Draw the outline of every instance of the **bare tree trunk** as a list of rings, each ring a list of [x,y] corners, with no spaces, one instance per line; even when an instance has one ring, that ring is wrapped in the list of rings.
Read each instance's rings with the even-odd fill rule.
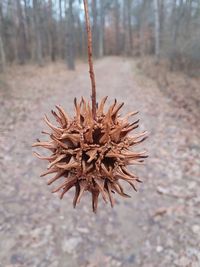
[[[78,25],[77,33],[77,37],[78,45],[77,43],[78,49],[78,53],[81,58],[83,55],[83,30],[80,18],[81,17],[77,16],[77,27]]]
[[[186,36],[188,36],[185,38],[191,39],[192,37],[192,26],[191,28],[192,24],[192,9],[193,9],[192,7],[193,1],[191,0],[187,2],[186,1],[185,18],[186,21],[185,26],[184,28],[186,32]],[[199,3],[200,5],[200,0]]]
[[[132,23],[132,0],[128,0],[128,6],[127,4],[128,10],[127,9],[128,17],[128,26],[129,36],[129,40],[131,53],[132,55],[133,45],[133,38]]]
[[[66,12],[67,23],[66,36],[66,51],[67,49],[66,58],[68,67],[70,70],[74,70],[75,68],[75,49],[74,44],[75,46],[74,39],[74,21],[73,8],[73,4],[74,0],[69,0],[69,4],[68,9]]]
[[[64,34],[63,33],[63,16],[62,11],[63,13],[62,4],[62,0],[59,0],[59,32],[58,30],[59,34],[59,46],[58,44],[59,48],[58,47],[59,51],[59,54],[61,58],[64,58],[63,39]]]
[[[8,61],[13,62],[17,59],[18,55],[17,42],[17,31],[16,27],[17,23],[17,18],[16,13],[15,11],[17,10],[16,1],[14,0],[8,0],[7,7],[7,15],[10,22],[12,26],[9,30],[8,28],[9,37],[10,36],[8,41],[6,47],[4,47],[6,51],[10,51],[7,54]]]
[[[160,33],[160,46],[162,50],[162,45],[164,40],[165,24],[165,0],[161,0],[160,2],[159,15]]]
[[[177,6],[177,2],[178,1],[174,0],[173,4],[172,17],[172,22],[171,20],[172,26],[172,39],[173,45],[176,45],[177,33],[177,25],[176,27],[177,19],[177,9],[176,4]]]
[[[124,46],[125,54],[127,55],[131,55],[132,53],[133,45],[132,41],[133,42],[131,19],[132,1],[133,0],[125,0],[124,3],[124,33],[125,31],[124,38]]]
[[[59,21],[62,21],[62,0],[59,0]]]
[[[17,6],[17,10],[18,20],[19,21],[18,26],[18,33],[17,37],[18,41],[18,56],[19,64],[24,64],[26,62],[27,58],[27,40],[25,31],[25,27],[23,13],[20,0],[17,0],[16,2]]]
[[[119,1],[117,0],[115,0],[114,4],[115,3],[114,11],[115,13],[115,53],[117,56],[120,52],[120,8]]]
[[[154,28],[155,34],[155,51],[156,61],[159,62],[160,50],[160,28],[159,17],[158,0],[154,0],[154,8],[155,24],[155,30]]]
[[[100,3],[100,21],[99,36],[99,56],[102,57],[103,57],[104,53],[104,36],[105,20],[105,0],[101,0]]]
[[[98,58],[99,56],[99,46],[98,48],[99,43],[98,38],[99,40],[99,36],[98,32],[99,34],[98,25],[98,17],[97,6],[97,2],[96,0],[92,0],[92,13],[93,21],[92,28],[93,44],[94,44],[93,47],[93,51],[94,57]]]
[[[140,46],[140,56],[143,57],[145,55],[146,51],[145,35],[145,31],[147,26],[146,15],[146,10],[148,2],[147,1],[149,0],[143,0],[141,8],[140,17],[140,28],[139,32]]]
[[[5,55],[3,42],[2,37],[0,32],[0,72],[3,72],[5,69],[6,64]]]
[[[30,11],[29,13],[29,8],[28,4],[30,4],[29,1],[30,0],[24,0],[24,14],[25,12],[24,17],[25,17],[24,20],[25,30],[26,42],[26,46],[27,58],[30,59],[31,55],[31,40],[32,42],[31,37],[31,15],[32,15]]]
[[[48,25],[49,31],[50,53],[51,61],[53,61],[53,63],[56,59],[56,52],[55,35],[55,30],[53,20],[53,15],[52,0],[49,0],[49,10]]]
[[[181,19],[184,12],[183,5],[183,0],[180,0],[179,9],[178,11],[177,8],[177,0],[174,0],[173,5],[172,17],[172,21],[173,25],[172,23],[173,34],[172,38],[173,46],[176,47],[177,40],[178,36],[179,28],[181,23]]]
[[[0,72],[3,72],[5,70],[6,62],[4,47],[3,40],[3,21],[2,8],[2,4],[0,1]]]
[[[43,62],[42,49],[42,45],[40,29],[40,18],[39,5],[38,0],[33,0],[34,18],[35,35],[36,37],[36,59],[39,66],[43,66]]]
[[[170,66],[170,70],[172,71],[174,70],[177,54],[177,40],[179,32],[179,28],[181,23],[181,19],[184,12],[183,5],[183,0],[180,0],[179,9],[178,11],[177,8],[177,0],[174,0],[173,4],[172,17],[171,23],[172,22],[171,26],[172,30],[172,38],[171,51]]]

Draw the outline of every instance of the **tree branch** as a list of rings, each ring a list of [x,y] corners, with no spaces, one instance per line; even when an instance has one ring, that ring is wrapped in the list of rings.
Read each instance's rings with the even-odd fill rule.
[[[92,52],[92,35],[90,23],[89,17],[88,6],[88,2],[87,0],[83,0],[84,4],[85,15],[86,25],[87,34],[88,40],[88,56],[89,70],[91,82],[92,90],[92,97],[91,95],[92,101],[92,111],[93,117],[95,120],[96,116],[96,88],[95,77],[93,65]]]

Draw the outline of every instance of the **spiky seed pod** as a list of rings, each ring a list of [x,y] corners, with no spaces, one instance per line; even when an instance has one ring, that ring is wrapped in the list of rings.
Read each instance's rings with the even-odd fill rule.
[[[60,198],[62,199],[64,195],[70,188],[75,187],[75,194],[73,202],[74,207],[79,203],[84,191],[89,191],[92,195],[92,201],[93,211],[96,213],[99,195],[101,195],[105,202],[110,201],[112,208],[114,204],[113,195],[115,192],[124,197],[131,197],[124,192],[120,183],[120,179],[128,182],[136,191],[135,183],[140,181],[138,177],[127,170],[127,165],[137,164],[141,164],[147,156],[146,151],[138,152],[134,152],[129,150],[131,146],[135,146],[145,140],[147,136],[145,132],[131,136],[127,136],[130,132],[138,127],[139,119],[130,124],[128,118],[138,113],[136,112],[128,113],[125,117],[121,118],[118,114],[119,110],[122,108],[123,104],[118,104],[116,100],[109,108],[107,112],[104,112],[104,108],[107,97],[102,99],[96,113],[96,118],[94,121],[90,104],[83,99],[78,104],[76,99],[74,100],[75,110],[75,117],[71,120],[61,106],[56,106],[57,112],[53,111],[51,112],[60,126],[54,126],[45,115],[44,120],[51,129],[51,133],[42,132],[49,135],[50,141],[39,142],[33,143],[33,147],[44,147],[53,153],[48,157],[43,157],[36,153],[35,154],[39,159],[43,159],[49,161],[48,169],[40,176],[44,176],[55,172],[55,176],[48,181],[49,185],[64,176],[64,181],[51,192],[60,192]]]

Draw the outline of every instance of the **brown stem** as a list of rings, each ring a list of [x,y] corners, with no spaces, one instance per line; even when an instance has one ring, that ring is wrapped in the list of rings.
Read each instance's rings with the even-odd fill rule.
[[[91,82],[92,90],[92,97],[91,95],[92,101],[92,111],[93,117],[95,120],[96,116],[96,90],[95,77],[93,65],[92,54],[92,35],[90,23],[89,17],[88,6],[88,2],[87,0],[83,0],[84,4],[85,15],[86,25],[88,41],[88,56],[89,70]]]

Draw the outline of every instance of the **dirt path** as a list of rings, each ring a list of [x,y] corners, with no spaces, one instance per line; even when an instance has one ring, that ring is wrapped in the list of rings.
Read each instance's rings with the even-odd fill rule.
[[[3,80],[0,76],[0,123],[1,127],[0,146],[1,188],[0,203],[0,266],[5,267],[96,267],[115,267],[119,266],[128,267],[164,267],[179,266],[196,267],[200,266],[200,208],[199,155],[200,147],[198,141],[200,136],[197,125],[191,125],[186,112],[171,104],[171,100],[165,97],[152,81],[148,80],[137,70],[133,61],[120,58],[106,58],[96,62],[96,73],[98,92],[98,98],[108,94],[111,102],[115,98],[126,103],[124,111],[140,110],[141,129],[147,129],[150,133],[150,137],[144,146],[149,150],[150,157],[146,166],[140,167],[137,171],[144,181],[137,194],[128,189],[133,198],[127,200],[118,198],[116,206],[112,209],[101,201],[98,214],[94,215],[91,211],[90,197],[86,195],[75,211],[72,207],[72,191],[67,195],[61,203],[57,196],[50,193],[50,189],[46,185],[46,178],[38,178],[40,174],[46,165],[33,157],[31,153],[31,145],[44,127],[42,117],[44,113],[49,114],[55,104],[62,104],[68,112],[72,112],[73,97],[83,95],[89,98],[90,88],[86,64],[79,64],[76,72],[66,72],[65,67],[60,64],[39,69],[31,67],[12,69]]]

